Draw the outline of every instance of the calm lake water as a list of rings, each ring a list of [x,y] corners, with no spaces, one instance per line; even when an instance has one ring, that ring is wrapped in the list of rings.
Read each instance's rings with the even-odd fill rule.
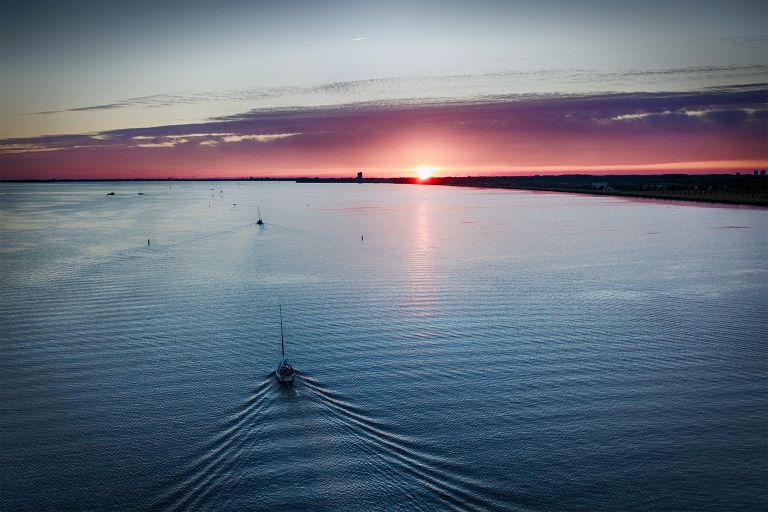
[[[768,210],[558,194],[408,185],[192,182],[142,184],[122,183],[1,184],[0,295],[0,510],[11,511],[112,510],[522,510],[757,510],[768,500]],[[283,304],[287,354],[299,372],[293,387],[280,386],[271,374],[279,358],[279,304]],[[259,204],[266,226],[255,226]]]

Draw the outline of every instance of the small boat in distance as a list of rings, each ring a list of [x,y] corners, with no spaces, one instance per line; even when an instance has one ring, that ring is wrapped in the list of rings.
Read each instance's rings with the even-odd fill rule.
[[[292,383],[295,377],[295,370],[288,362],[287,358],[285,356],[284,341],[282,315],[282,305],[279,306],[280,316],[281,340],[281,348],[282,358],[276,369],[276,376],[279,382]]]
[[[258,225],[263,225],[264,223],[261,217],[260,212],[260,207],[257,206],[258,212],[258,219],[256,223]]]

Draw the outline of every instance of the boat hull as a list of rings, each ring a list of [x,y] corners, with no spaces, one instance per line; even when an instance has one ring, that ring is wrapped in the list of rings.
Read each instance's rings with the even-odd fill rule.
[[[295,370],[285,359],[278,364],[275,373],[278,381],[282,383],[289,383],[294,381],[295,375]]]
[[[292,373],[287,376],[283,376],[279,375],[277,376],[277,380],[282,383],[291,383],[293,382],[295,377],[295,373]]]

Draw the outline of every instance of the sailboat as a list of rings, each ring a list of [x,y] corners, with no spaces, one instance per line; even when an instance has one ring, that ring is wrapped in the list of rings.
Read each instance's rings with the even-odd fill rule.
[[[280,316],[281,340],[281,346],[282,358],[276,369],[276,376],[279,382],[284,382],[288,383],[293,382],[295,375],[295,369],[289,364],[287,359],[285,356],[284,337],[283,333],[282,310],[282,305],[279,306]]]
[[[260,212],[260,207],[257,206],[258,212],[258,219],[256,223],[258,225],[263,225],[264,223],[261,217]]]

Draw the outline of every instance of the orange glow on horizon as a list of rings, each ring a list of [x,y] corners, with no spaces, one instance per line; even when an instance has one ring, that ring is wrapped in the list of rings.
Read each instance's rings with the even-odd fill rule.
[[[423,165],[415,168],[413,170],[416,174],[417,178],[419,182],[427,182],[432,178],[434,174],[439,168],[432,166]]]

